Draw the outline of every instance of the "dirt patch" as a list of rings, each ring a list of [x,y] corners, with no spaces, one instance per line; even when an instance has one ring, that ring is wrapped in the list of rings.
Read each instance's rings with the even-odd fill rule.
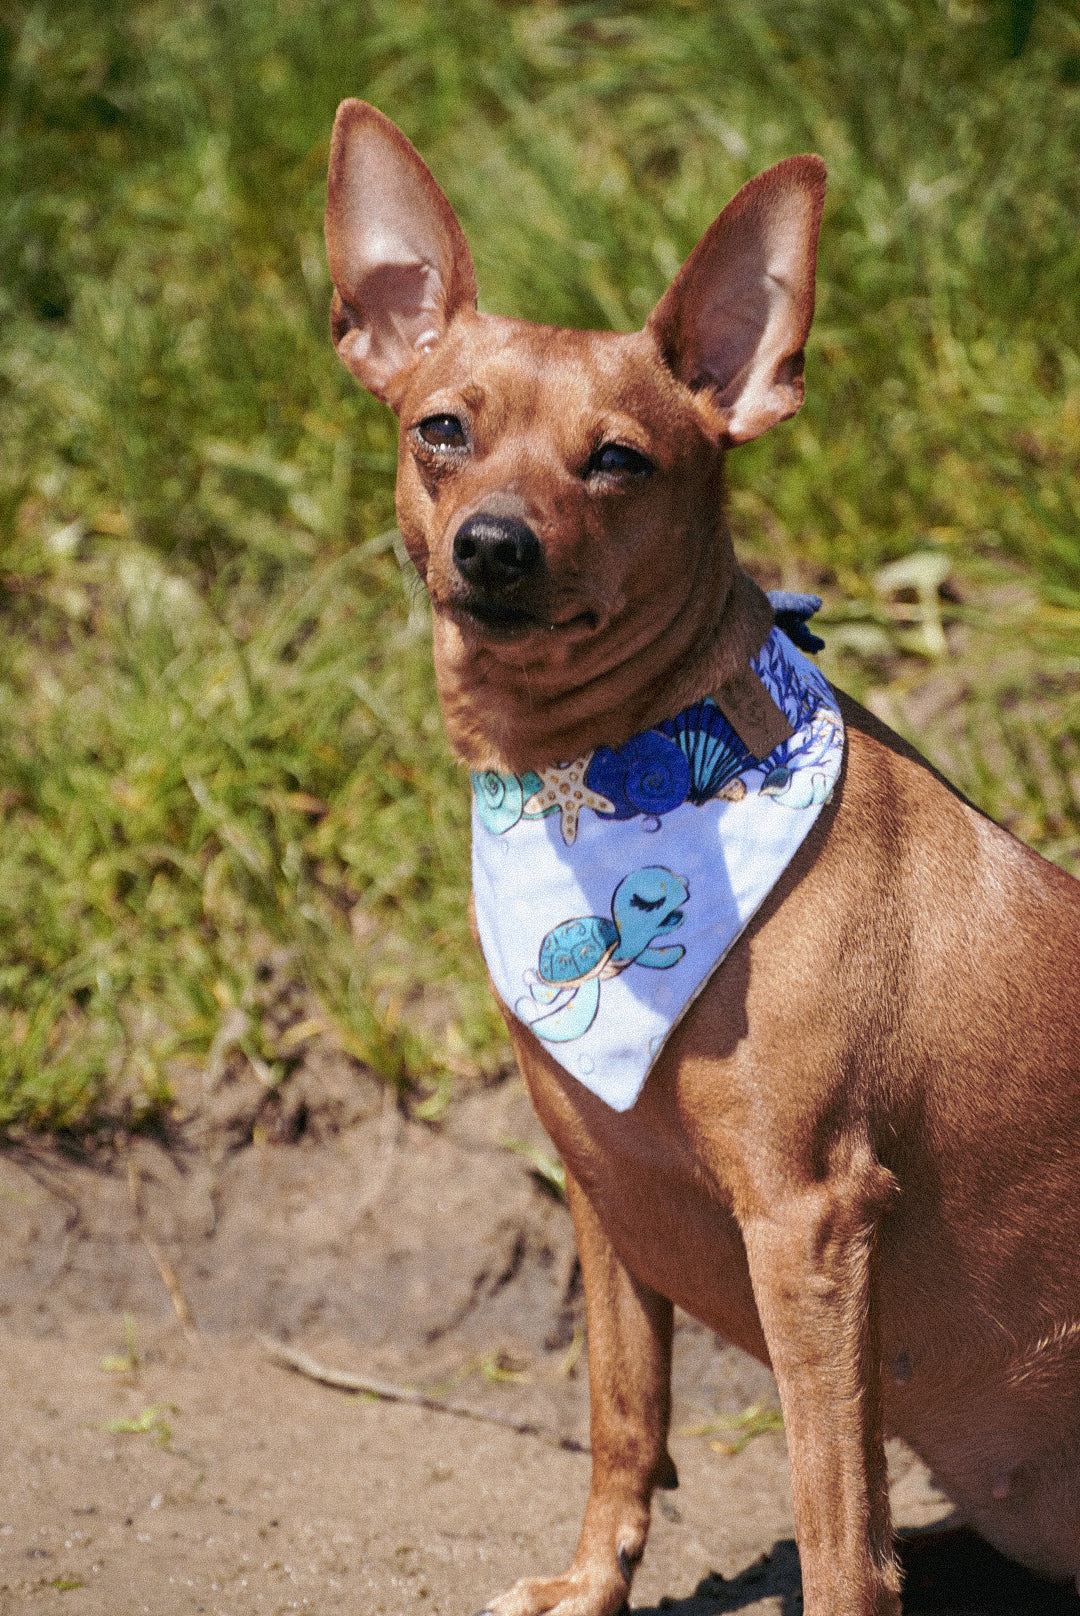
[[[588,1404],[580,1288],[569,1215],[504,1140],[545,1143],[516,1079],[455,1105],[437,1130],[407,1120],[382,1100],[337,1137],[216,1151],[203,1144],[170,1150],[144,1139],[92,1159],[25,1145],[0,1155],[0,1222],[5,1248],[0,1310],[6,1420],[0,1428],[0,1612],[128,1613],[431,1612],[466,1616],[517,1576],[559,1569],[574,1549],[589,1478],[588,1443]],[[735,1610],[796,1612],[800,1608],[785,1443],[775,1430],[730,1456],[695,1434],[672,1438],[682,1486],[658,1498],[650,1546],[634,1587],[635,1610],[668,1608],[683,1616]],[[675,1430],[777,1398],[769,1373],[688,1319],[679,1318],[675,1354]],[[283,1340],[334,1367],[414,1387],[538,1427],[537,1434],[334,1391],[270,1362],[261,1337]],[[949,1510],[920,1466],[898,1447],[892,1455],[897,1518],[923,1526]]]

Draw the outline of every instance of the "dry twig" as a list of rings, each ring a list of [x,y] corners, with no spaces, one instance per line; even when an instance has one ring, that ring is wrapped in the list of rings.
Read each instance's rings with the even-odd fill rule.
[[[194,1319],[175,1272],[162,1251],[146,1232],[143,1226],[143,1212],[140,1180],[136,1165],[129,1152],[126,1163],[127,1184],[139,1237],[156,1268],[172,1303],[175,1314],[187,1338],[192,1342],[198,1337]]]
[[[564,1437],[544,1425],[462,1403],[433,1396],[420,1391],[325,1366],[307,1354],[268,1337],[262,1337],[262,1346],[271,1360],[320,1383],[343,1390],[367,1395],[380,1400],[422,1407],[438,1412],[501,1426],[523,1435],[535,1436],[563,1450],[588,1454],[589,1446],[571,1437]]]

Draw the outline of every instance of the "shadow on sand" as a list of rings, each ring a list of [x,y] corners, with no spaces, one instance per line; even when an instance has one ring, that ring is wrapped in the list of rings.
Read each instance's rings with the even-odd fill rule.
[[[904,1571],[903,1616],[1080,1616],[1080,1598],[1072,1587],[1054,1586],[1034,1577],[1000,1555],[965,1528],[899,1533],[899,1552]],[[768,1598],[778,1599],[781,1616],[802,1616],[802,1599],[798,1555],[793,1539],[777,1541],[771,1552],[730,1580],[715,1572],[704,1578],[692,1596],[637,1610],[635,1616],[722,1616],[747,1609]]]

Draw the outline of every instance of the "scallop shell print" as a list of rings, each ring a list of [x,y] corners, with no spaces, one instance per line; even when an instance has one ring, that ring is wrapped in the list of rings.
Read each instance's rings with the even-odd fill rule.
[[[688,800],[697,806],[719,795],[725,785],[753,761],[748,751],[718,707],[711,699],[705,698],[685,709],[673,719],[658,727],[675,741],[686,757],[690,773]]]

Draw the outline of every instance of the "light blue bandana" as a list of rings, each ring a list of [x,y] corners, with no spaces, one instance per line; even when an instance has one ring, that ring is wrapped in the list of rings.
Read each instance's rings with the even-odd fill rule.
[[[843,723],[829,684],[777,627],[751,665],[796,732],[761,762],[751,755],[709,697],[613,750],[604,747],[569,763],[522,775],[473,774],[473,883],[478,926],[487,964],[499,996],[545,1043],[568,1072],[618,1112],[631,1107],[670,1032],[753,917],[811,828],[839,773],[844,743]]]

